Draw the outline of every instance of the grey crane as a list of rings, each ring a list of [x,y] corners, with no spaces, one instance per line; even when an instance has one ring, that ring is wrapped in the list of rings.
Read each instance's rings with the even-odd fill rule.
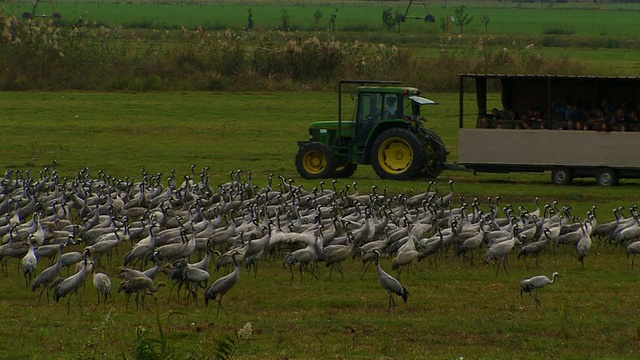
[[[318,279],[318,278],[313,271],[313,267],[311,270],[307,267],[318,259],[318,248],[317,244],[320,238],[316,237],[315,244],[311,244],[301,249],[296,250],[292,252],[286,256],[283,262],[283,266],[288,266],[290,270],[291,274],[291,279],[293,279],[293,273],[292,268],[294,264],[299,264],[299,270],[302,282],[303,278],[303,271],[305,270],[311,274],[314,278]]]
[[[35,252],[34,248],[34,244],[35,240],[32,234],[29,237],[29,249],[26,255],[21,259],[25,279],[25,283],[27,288],[29,287],[32,279],[33,274],[36,270],[36,268],[38,263],[38,259]]]
[[[524,263],[528,271],[528,265],[526,261],[526,256],[534,256],[536,259],[536,268],[539,269],[538,259],[539,255],[547,246],[549,239],[548,234],[550,231],[547,227],[544,230],[544,238],[535,242],[530,243],[523,246],[519,248],[518,253],[518,259],[523,256]]]
[[[106,311],[107,298],[112,296],[112,286],[110,277],[107,274],[98,272],[99,273],[94,272],[93,277],[93,284],[97,290],[98,294],[98,301],[94,310],[100,303],[100,298],[103,297],[103,305]]]
[[[632,271],[633,270],[635,258],[636,254],[640,252],[640,240],[630,243],[626,248],[627,258],[628,258],[632,255],[633,255],[631,267]]]
[[[378,278],[380,283],[384,289],[388,292],[389,296],[389,311],[396,306],[395,301],[393,298],[393,294],[401,296],[405,303],[406,303],[410,294],[406,288],[396,279],[387,273],[381,268],[380,261],[380,252],[376,249],[372,251],[376,254],[376,263],[378,271]]]
[[[167,285],[165,282],[161,281],[156,284],[149,277],[143,276],[138,276],[125,281],[121,282],[117,293],[124,292],[127,298],[126,308],[127,307],[132,294],[136,293],[135,301],[137,310],[140,304],[144,308],[148,309],[144,303],[145,294],[149,293],[153,294],[155,300],[155,293],[162,287]]]
[[[71,293],[75,293],[78,299],[78,303],[81,308],[81,300],[80,295],[78,289],[83,285],[86,276],[87,268],[87,257],[89,251],[85,250],[83,256],[83,268],[78,272],[68,277],[55,287],[54,292],[54,299],[57,303],[60,298],[65,296]],[[68,300],[68,314],[70,311],[70,301],[71,297],[69,295]]]
[[[590,249],[592,242],[590,235],[589,226],[589,221],[585,220],[584,224],[582,226],[582,237],[578,242],[576,246],[578,259],[581,263],[584,269],[584,260],[588,253]]]
[[[223,297],[237,282],[239,278],[240,270],[240,266],[234,256],[231,257],[234,263],[234,270],[230,273],[218,279],[205,290],[204,295],[205,304],[207,307],[210,300],[214,301],[217,299],[218,304],[217,315],[215,316],[219,316],[219,312],[221,308],[228,314],[226,310],[222,307],[221,302]]]
[[[42,295],[45,290],[47,290],[47,301],[49,301],[49,293],[50,285],[59,275],[60,271],[62,267],[62,248],[60,248],[58,257],[56,262],[51,266],[43,270],[31,283],[31,289],[33,293],[40,286],[44,286],[39,295],[39,302],[41,299]]]
[[[326,266],[330,268],[329,278],[331,279],[332,272],[334,267],[336,267],[344,280],[343,270],[342,272],[341,264],[344,260],[348,259],[352,252],[354,244],[353,243],[353,236],[349,233],[349,245],[329,245],[323,248],[322,252],[324,256]]]
[[[558,272],[554,272],[551,279],[544,275],[540,275],[525,279],[521,281],[521,288],[520,292],[522,297],[523,293],[526,292],[535,299],[537,307],[541,306],[540,305],[540,301],[538,298],[538,290],[546,286],[555,282],[556,277],[560,276]]]
[[[496,277],[498,276],[499,268],[500,263],[502,263],[504,269],[507,276],[508,276],[507,265],[508,255],[514,247],[516,243],[521,244],[516,235],[515,234],[517,227],[518,226],[514,226],[513,229],[514,235],[512,235],[511,239],[501,241],[495,244],[488,248],[485,257],[485,262],[495,261],[496,265]]]

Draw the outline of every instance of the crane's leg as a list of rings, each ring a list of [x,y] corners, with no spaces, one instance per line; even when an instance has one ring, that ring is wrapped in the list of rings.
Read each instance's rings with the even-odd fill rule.
[[[301,280],[302,283],[303,281],[303,265],[301,262],[299,265],[299,269]]]
[[[365,265],[364,270],[360,278],[360,280],[362,280],[369,267],[371,263],[369,260],[366,264],[366,267]]]
[[[539,265],[538,261],[539,257],[538,255],[535,256],[536,260],[536,267],[539,271]]]
[[[635,252],[632,259],[631,269],[632,269],[633,272],[635,257]]]
[[[334,264],[330,265],[330,269],[329,278],[331,281],[332,277],[333,265]]]
[[[338,270],[340,273],[343,280],[345,279],[341,266],[341,262],[339,263],[338,264]]]
[[[528,265],[526,261],[526,256],[523,257],[523,258],[525,265],[526,269],[529,270]]]
[[[68,298],[68,305],[67,303],[68,307],[67,305],[68,311],[68,316],[70,313],[70,303],[71,295],[69,295]]]
[[[508,278],[509,276],[507,269],[507,259],[509,258],[505,257],[503,260],[503,267],[507,276]]]
[[[41,296],[42,297],[44,291],[47,290],[47,301],[49,304],[49,297],[48,286],[46,285],[44,285],[42,290],[41,291],[39,295],[38,304],[41,300]]]

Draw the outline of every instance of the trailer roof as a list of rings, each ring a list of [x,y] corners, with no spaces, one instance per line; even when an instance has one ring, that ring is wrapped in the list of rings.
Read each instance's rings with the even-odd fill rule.
[[[480,73],[461,73],[457,75],[461,77],[480,78],[493,78],[497,79],[508,78],[525,78],[548,79],[546,78],[555,79],[591,79],[614,80],[624,79],[633,80],[640,80],[640,77],[636,76],[614,76],[592,75],[562,75],[540,74],[514,74]]]

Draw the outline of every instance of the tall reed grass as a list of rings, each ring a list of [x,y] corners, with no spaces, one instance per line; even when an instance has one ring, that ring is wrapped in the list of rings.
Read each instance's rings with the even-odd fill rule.
[[[579,74],[585,67],[568,58],[548,59],[540,55],[533,44],[520,45],[514,41],[506,47],[491,37],[439,36],[440,51],[420,52],[419,48],[406,45],[400,47],[390,44],[338,39],[330,31],[305,34],[272,30],[258,33],[250,31],[235,32],[230,30],[212,32],[204,28],[172,30],[128,30],[118,27],[111,28],[85,22],[72,26],[56,23],[51,20],[25,20],[0,13],[0,90],[44,89],[49,90],[69,89],[113,91],[206,90],[285,90],[307,87],[333,89],[336,80],[342,78],[370,78],[403,80],[430,91],[454,91],[457,87],[457,74],[463,72],[540,73]]]

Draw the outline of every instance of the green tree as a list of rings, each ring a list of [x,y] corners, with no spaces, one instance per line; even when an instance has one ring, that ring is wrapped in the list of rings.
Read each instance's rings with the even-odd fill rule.
[[[247,28],[249,29],[253,29],[254,25],[253,14],[252,15],[252,10],[250,7],[248,10],[248,19]]]
[[[393,27],[396,23],[396,19],[392,12],[394,10],[390,7],[384,10],[383,11],[382,16],[382,20],[384,25],[387,29],[390,32]]]
[[[330,26],[331,30],[335,35],[336,30],[335,25],[336,17],[337,19],[338,8],[336,8],[334,13],[331,15],[330,22]]]
[[[288,31],[290,27],[289,28],[290,15],[287,10],[283,8],[281,12],[280,18],[281,20],[282,25],[282,29],[285,31]]]
[[[472,22],[473,18],[473,17],[465,13],[465,5],[462,5],[454,9],[455,15],[455,21],[460,28],[460,33],[463,33],[463,29],[465,25],[467,25]]]
[[[483,24],[485,28],[485,32],[487,35],[488,31],[488,27],[490,20],[490,19],[489,15],[485,14],[483,14],[480,19]]]
[[[314,14],[315,24],[316,28],[318,26],[319,20],[323,17],[323,13],[322,13],[321,9],[317,9]]]

